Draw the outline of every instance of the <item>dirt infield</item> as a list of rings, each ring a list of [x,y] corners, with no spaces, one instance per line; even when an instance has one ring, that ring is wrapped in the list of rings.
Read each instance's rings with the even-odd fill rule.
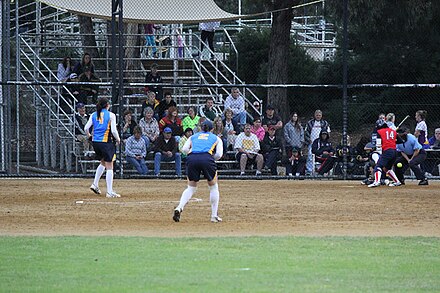
[[[289,180],[269,181],[253,180],[239,181],[225,180],[220,182],[220,204],[219,213],[225,222],[218,224],[210,223],[209,193],[205,182],[201,182],[197,192],[183,213],[180,224],[172,222],[172,210],[177,205],[180,195],[187,183],[183,180],[115,180],[115,189],[124,197],[117,199],[108,199],[103,196],[95,196],[88,188],[92,180],[77,179],[0,179],[0,235],[115,235],[138,236],[195,236],[199,237],[214,236],[291,235],[319,236],[330,235],[363,236],[440,236],[440,182],[430,182],[429,186],[419,187],[415,181],[408,181],[406,186],[395,188],[382,186],[378,188],[370,189],[354,181],[306,181]],[[101,179],[101,186],[105,191],[105,181]]]

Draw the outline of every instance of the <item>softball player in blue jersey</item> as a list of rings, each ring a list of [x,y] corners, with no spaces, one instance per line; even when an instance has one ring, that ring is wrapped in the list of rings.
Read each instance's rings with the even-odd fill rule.
[[[96,111],[90,117],[84,129],[88,137],[92,137],[92,141],[96,159],[101,161],[100,165],[96,169],[94,181],[90,187],[93,192],[97,194],[102,194],[98,186],[100,178],[106,169],[106,176],[107,190],[106,197],[111,198],[120,197],[120,195],[113,191],[113,162],[115,159],[115,146],[112,140],[112,135],[118,145],[120,142],[120,138],[116,126],[116,115],[109,111],[110,104],[107,98],[100,98],[96,106]],[[89,130],[93,125],[93,135],[90,134]]]
[[[219,191],[217,181],[217,167],[215,160],[220,159],[223,153],[223,144],[221,139],[216,135],[210,132],[213,127],[212,122],[205,120],[202,124],[202,131],[191,136],[183,146],[182,151],[188,155],[186,164],[187,168],[188,186],[183,192],[179,204],[175,209],[173,215],[173,219],[175,222],[179,222],[183,209],[197,189],[197,183],[200,179],[202,173],[207,180],[210,192],[211,214],[211,222],[217,223],[222,221],[218,214]]]

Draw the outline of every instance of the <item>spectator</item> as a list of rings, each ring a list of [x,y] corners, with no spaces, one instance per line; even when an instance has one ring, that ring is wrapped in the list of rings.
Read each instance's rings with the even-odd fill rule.
[[[176,29],[176,34],[177,52],[178,58],[181,59],[184,57],[184,39],[179,28]]]
[[[314,118],[307,122],[304,134],[305,144],[309,145],[308,146],[308,157],[306,167],[307,175],[311,175],[313,167],[312,156],[312,146],[314,141],[319,137],[321,130],[326,130],[330,134],[330,126],[327,121],[322,119],[322,110],[316,110],[314,114]]]
[[[305,167],[306,161],[305,157],[301,155],[301,150],[296,147],[286,147],[287,160],[286,160],[285,164],[286,170],[286,174],[289,176],[293,176],[294,173],[296,177],[297,176],[304,175],[305,173]]]
[[[84,128],[88,121],[89,117],[86,113],[85,105],[82,103],[77,103],[76,106],[77,113],[75,113],[75,134],[78,141],[82,143],[82,152],[87,152],[91,150],[91,146],[87,136],[85,132]]]
[[[94,65],[92,61],[91,56],[89,53],[84,53],[81,62],[77,63],[74,68],[72,73],[76,73],[78,77],[79,76],[84,73],[86,68],[89,68],[92,73],[94,74]]]
[[[179,141],[178,148],[178,149],[181,154],[181,159],[184,160],[186,159],[187,155],[182,150],[182,149],[184,145],[188,139],[190,137],[194,134],[193,130],[190,128],[186,128],[183,135],[182,136]]]
[[[276,130],[274,126],[269,126],[268,133],[266,133],[262,142],[261,143],[261,150],[263,154],[264,158],[265,166],[266,169],[270,169],[272,175],[277,175],[277,162],[281,157],[283,146],[282,138],[276,134]]]
[[[255,117],[259,117],[261,121],[262,118],[261,105],[259,101],[255,100],[253,103],[253,107],[250,107],[250,110],[248,112],[251,114],[249,115],[255,119]]]
[[[304,145],[304,130],[302,126],[299,121],[298,114],[295,112],[291,114],[291,118],[289,122],[285,125],[284,130],[284,136],[286,144],[286,149],[289,148],[291,149],[296,148],[300,151]]]
[[[155,63],[153,63],[150,68],[150,72],[148,72],[145,78],[145,82],[148,83],[161,83],[163,82],[161,77],[158,72],[158,65]],[[158,85],[149,85],[145,86],[145,91],[147,94],[151,91],[155,93],[158,100],[162,100],[162,86]]]
[[[253,163],[256,162],[257,166],[256,176],[261,175],[261,171],[264,163],[263,155],[259,153],[260,149],[260,145],[258,139],[255,134],[251,133],[251,124],[246,124],[244,128],[244,132],[239,134],[236,139],[235,143],[234,148],[237,152],[236,157],[240,164],[240,175],[244,175],[247,163],[250,161]]]
[[[156,40],[155,31],[156,29],[160,29],[160,26],[155,26],[155,25],[151,23],[149,23],[144,25],[145,33],[145,37],[146,41],[145,46],[146,46],[147,54],[146,52],[147,57],[150,57],[158,58],[156,44]],[[151,56],[149,55],[149,51],[150,47],[152,52]]]
[[[200,52],[203,53],[204,45],[206,42],[213,53],[215,50],[213,41],[214,41],[215,30],[220,26],[220,22],[205,22],[199,24],[199,29],[201,32],[201,41]],[[214,57],[211,52],[209,54],[210,58]]]
[[[394,167],[395,173],[397,177],[401,184],[405,184],[404,174],[408,167],[414,172],[416,179],[420,181],[418,185],[428,185],[428,181],[425,176],[424,173],[419,166],[421,164],[426,160],[427,155],[421,144],[417,140],[415,136],[409,133],[409,128],[403,126],[398,129],[397,133],[401,140],[397,144],[396,149],[398,153],[398,156],[394,163]]]
[[[178,135],[179,139],[183,132],[181,119],[178,116],[178,111],[176,107],[170,107],[168,110],[168,115],[162,118],[159,122],[159,128],[160,132],[164,132],[162,131],[167,127],[169,127],[172,131],[172,135],[176,137]]]
[[[251,128],[251,133],[255,134],[260,142],[262,142],[264,138],[266,133],[264,128],[262,126],[262,122],[260,117],[258,116],[256,116],[253,120],[253,125]]]
[[[182,121],[182,125],[183,129],[190,128],[194,130],[196,130],[195,129],[199,122],[200,116],[197,115],[194,107],[190,106],[189,108],[188,106],[187,113],[188,114]]]
[[[440,163],[440,153],[439,155],[440,149],[440,128],[436,128],[435,131],[435,135],[429,139],[430,148],[433,150],[437,150],[437,152],[434,152],[434,157],[430,160],[425,161],[426,163],[425,167],[427,172],[434,176],[439,176],[439,170],[438,166]]]
[[[233,113],[233,120],[237,123],[238,123],[239,128],[243,127],[246,123],[246,118],[247,114],[245,108],[245,101],[243,97],[241,95],[238,88],[234,86],[231,90],[231,94],[226,98],[224,106],[225,109],[231,109]]]
[[[142,175],[146,175],[148,171],[147,165],[146,164],[145,159],[147,152],[147,147],[145,143],[144,139],[142,139],[142,131],[140,127],[136,126],[133,131],[133,135],[129,137],[126,141],[125,150],[126,158],[127,162],[134,166],[138,173]]]
[[[144,113],[145,109],[145,108],[150,107],[154,112],[154,118],[159,121],[159,114],[158,116],[159,107],[158,109],[160,102],[156,99],[156,95],[155,92],[151,91],[150,90],[147,94],[147,99],[143,102],[142,103],[141,113]]]
[[[200,117],[198,122],[194,129],[193,130],[194,134],[195,133],[202,131],[202,125],[205,120],[206,122],[206,118],[204,117]],[[211,123],[212,125],[212,122]]]
[[[150,107],[146,107],[144,111],[144,117],[140,120],[139,125],[142,131],[142,136],[145,141],[146,141],[147,149],[147,151],[151,143],[154,143],[159,135],[159,125],[157,121],[153,116],[154,112]]]
[[[160,175],[160,168],[161,161],[170,162],[175,160],[175,167],[177,176],[181,176],[181,155],[178,151],[178,143],[172,135],[172,129],[169,127],[165,127],[163,132],[156,141],[155,146],[155,157],[154,161],[155,175]]]
[[[217,115],[214,109],[214,100],[212,97],[208,97],[205,102],[205,105],[201,106],[199,109],[200,118],[201,117],[205,117],[212,122],[213,122]]]
[[[224,144],[224,149],[227,150],[232,150],[235,144],[235,142],[236,138],[240,131],[237,123],[232,119],[233,115],[232,109],[226,108],[224,112],[224,116],[223,123],[225,130],[227,134],[227,142],[228,143]]]
[[[329,140],[329,135],[326,129],[322,129],[318,138],[313,141],[312,148],[312,152],[315,156],[315,161],[322,163],[317,171],[319,175],[323,175],[329,172],[333,167],[336,159],[334,156],[335,151],[333,148],[332,144]]]
[[[160,101],[159,105],[158,106],[158,115],[160,119],[167,115],[168,113],[168,108],[172,106],[177,107],[177,105],[175,101],[174,101],[171,93],[169,92],[165,92],[164,95],[164,99]]]
[[[73,66],[70,57],[64,57],[62,63],[60,63],[58,64],[57,73],[57,77],[58,81],[62,82],[66,82],[69,78],[71,74],[73,71]]]
[[[223,122],[220,116],[219,116],[215,118],[213,124],[213,128],[212,133],[218,136],[222,141],[224,146],[228,145],[227,144],[227,137],[228,135],[226,130],[223,124]],[[224,148],[224,153],[226,152],[226,148]]]
[[[270,126],[274,127],[278,134],[280,132],[279,129],[282,129],[283,125],[283,123],[281,120],[280,116],[276,115],[275,114],[275,109],[272,105],[268,105],[266,109],[264,116],[263,114],[262,125],[264,129],[267,133]]]
[[[122,134],[122,138],[124,141],[126,140],[134,134],[134,129],[137,125],[136,121],[134,120],[133,119],[131,110],[128,109],[124,111],[123,116],[123,121],[121,121]]]
[[[415,118],[417,122],[414,135],[417,137],[418,141],[422,146],[425,149],[429,148],[429,143],[427,139],[428,137],[428,129],[427,125],[425,121],[427,113],[425,110],[420,110],[416,112]]]
[[[92,103],[94,104],[97,102],[99,86],[98,85],[90,84],[84,84],[79,86],[79,100],[85,104],[87,104],[87,99],[88,97],[92,97]],[[77,78],[79,78],[79,82],[90,82],[88,83],[100,82],[101,80],[92,73],[91,67],[85,67],[83,68],[84,72]]]

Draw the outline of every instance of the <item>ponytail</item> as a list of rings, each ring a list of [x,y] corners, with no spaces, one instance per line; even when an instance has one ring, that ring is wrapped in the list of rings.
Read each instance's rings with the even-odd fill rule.
[[[97,112],[96,110],[97,114],[97,119],[99,119],[101,111],[102,111],[102,109],[106,108],[109,102],[107,98],[103,97],[105,98],[100,98],[97,103],[96,106]]]

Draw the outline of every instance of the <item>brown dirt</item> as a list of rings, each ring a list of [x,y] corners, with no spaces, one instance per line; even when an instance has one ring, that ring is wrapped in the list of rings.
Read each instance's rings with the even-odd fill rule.
[[[358,236],[440,236],[440,182],[430,182],[429,186],[419,187],[415,181],[408,181],[406,186],[397,188],[385,187],[370,189],[354,181],[301,181],[293,180],[265,181],[259,180],[237,181],[225,180],[220,182],[220,206],[219,213],[225,222],[218,224],[209,223],[210,211],[208,189],[205,182],[200,182],[198,192],[193,196],[202,201],[191,201],[183,212],[181,223],[172,222],[172,213],[186,184],[185,180],[115,180],[115,189],[124,197],[117,199],[108,199],[103,196],[95,196],[88,188],[92,180],[77,179],[0,179],[0,235],[112,235],[174,237],[189,236],[205,237],[209,236],[296,235],[314,236],[335,235]],[[101,179],[101,186],[105,188],[105,181]]]

